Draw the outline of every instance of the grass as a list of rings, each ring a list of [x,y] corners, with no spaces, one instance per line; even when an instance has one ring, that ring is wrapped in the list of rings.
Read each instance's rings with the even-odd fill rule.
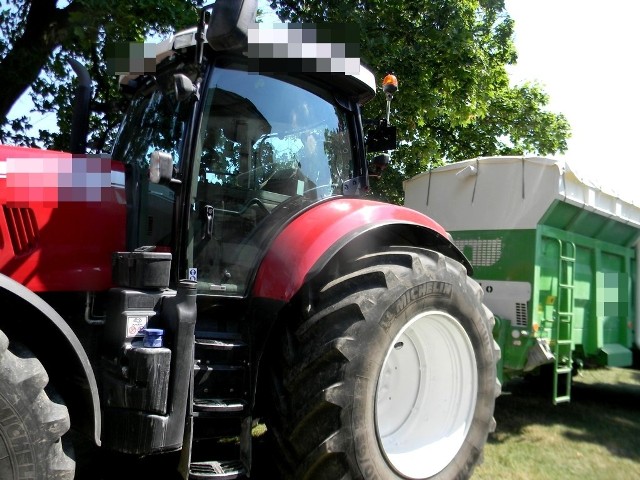
[[[623,369],[589,370],[574,379],[571,403],[554,406],[549,396],[550,387],[542,388],[525,380],[515,380],[505,385],[505,393],[497,399],[495,414],[498,426],[485,447],[484,463],[475,470],[473,479],[560,479],[564,480],[617,479],[640,478],[640,372]]]

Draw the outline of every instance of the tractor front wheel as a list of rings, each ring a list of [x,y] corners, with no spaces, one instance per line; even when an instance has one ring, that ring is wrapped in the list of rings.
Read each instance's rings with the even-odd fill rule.
[[[48,376],[41,363],[25,347],[10,344],[4,332],[0,331],[0,480],[47,480],[54,479],[65,480],[74,478],[75,463],[62,448],[61,436],[69,429],[70,421],[67,409],[64,405],[53,402],[45,392],[44,388],[48,382]]]
[[[347,478],[388,479],[467,478],[480,459],[488,434],[494,428],[493,407],[500,388],[495,376],[499,352],[492,336],[493,317],[482,303],[482,291],[460,264],[436,252],[420,249],[403,249],[368,255],[352,262],[339,278],[309,289],[299,298],[297,322],[292,314],[273,374],[274,410],[269,426],[278,444],[285,476],[298,479],[324,479]]]

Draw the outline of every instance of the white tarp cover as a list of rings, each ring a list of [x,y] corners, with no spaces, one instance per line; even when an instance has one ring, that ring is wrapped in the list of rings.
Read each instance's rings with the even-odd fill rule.
[[[592,182],[578,176],[566,162],[557,159],[538,157],[482,157],[446,165],[418,175],[404,182],[405,206],[426,214],[441,224],[445,229],[453,231],[470,230],[534,229],[553,201],[560,200],[640,228],[640,207],[617,196],[612,189],[606,191]]]

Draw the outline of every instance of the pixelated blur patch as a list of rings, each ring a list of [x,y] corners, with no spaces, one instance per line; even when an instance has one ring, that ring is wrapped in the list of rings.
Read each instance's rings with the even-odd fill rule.
[[[134,42],[115,42],[105,46],[105,54],[107,70],[108,74],[113,75],[135,74],[140,75],[156,72],[156,44],[152,43]]]
[[[250,26],[248,36],[248,46],[249,68],[250,72],[329,73],[356,74],[360,73],[360,59],[359,30],[357,24],[339,23],[313,24],[301,23],[275,24],[255,23]]]
[[[70,155],[62,157],[55,156],[26,158],[7,158],[4,164],[6,187],[6,197],[1,200],[9,207],[19,207],[40,206],[54,208],[63,202],[99,202],[106,198],[107,191],[111,186],[111,158],[105,155]]]
[[[627,317],[629,315],[630,301],[630,283],[628,274],[620,273],[609,273],[599,272],[596,279],[597,293],[597,316]]]

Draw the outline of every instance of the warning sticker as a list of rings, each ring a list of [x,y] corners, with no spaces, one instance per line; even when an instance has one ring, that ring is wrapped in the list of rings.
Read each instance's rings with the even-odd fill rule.
[[[127,326],[126,337],[134,337],[138,335],[142,335],[139,332],[147,326],[148,318],[147,316],[127,316]]]
[[[196,271],[199,269],[193,267],[188,269],[188,275],[187,273],[188,279],[188,280],[193,281],[197,281],[198,272]]]

